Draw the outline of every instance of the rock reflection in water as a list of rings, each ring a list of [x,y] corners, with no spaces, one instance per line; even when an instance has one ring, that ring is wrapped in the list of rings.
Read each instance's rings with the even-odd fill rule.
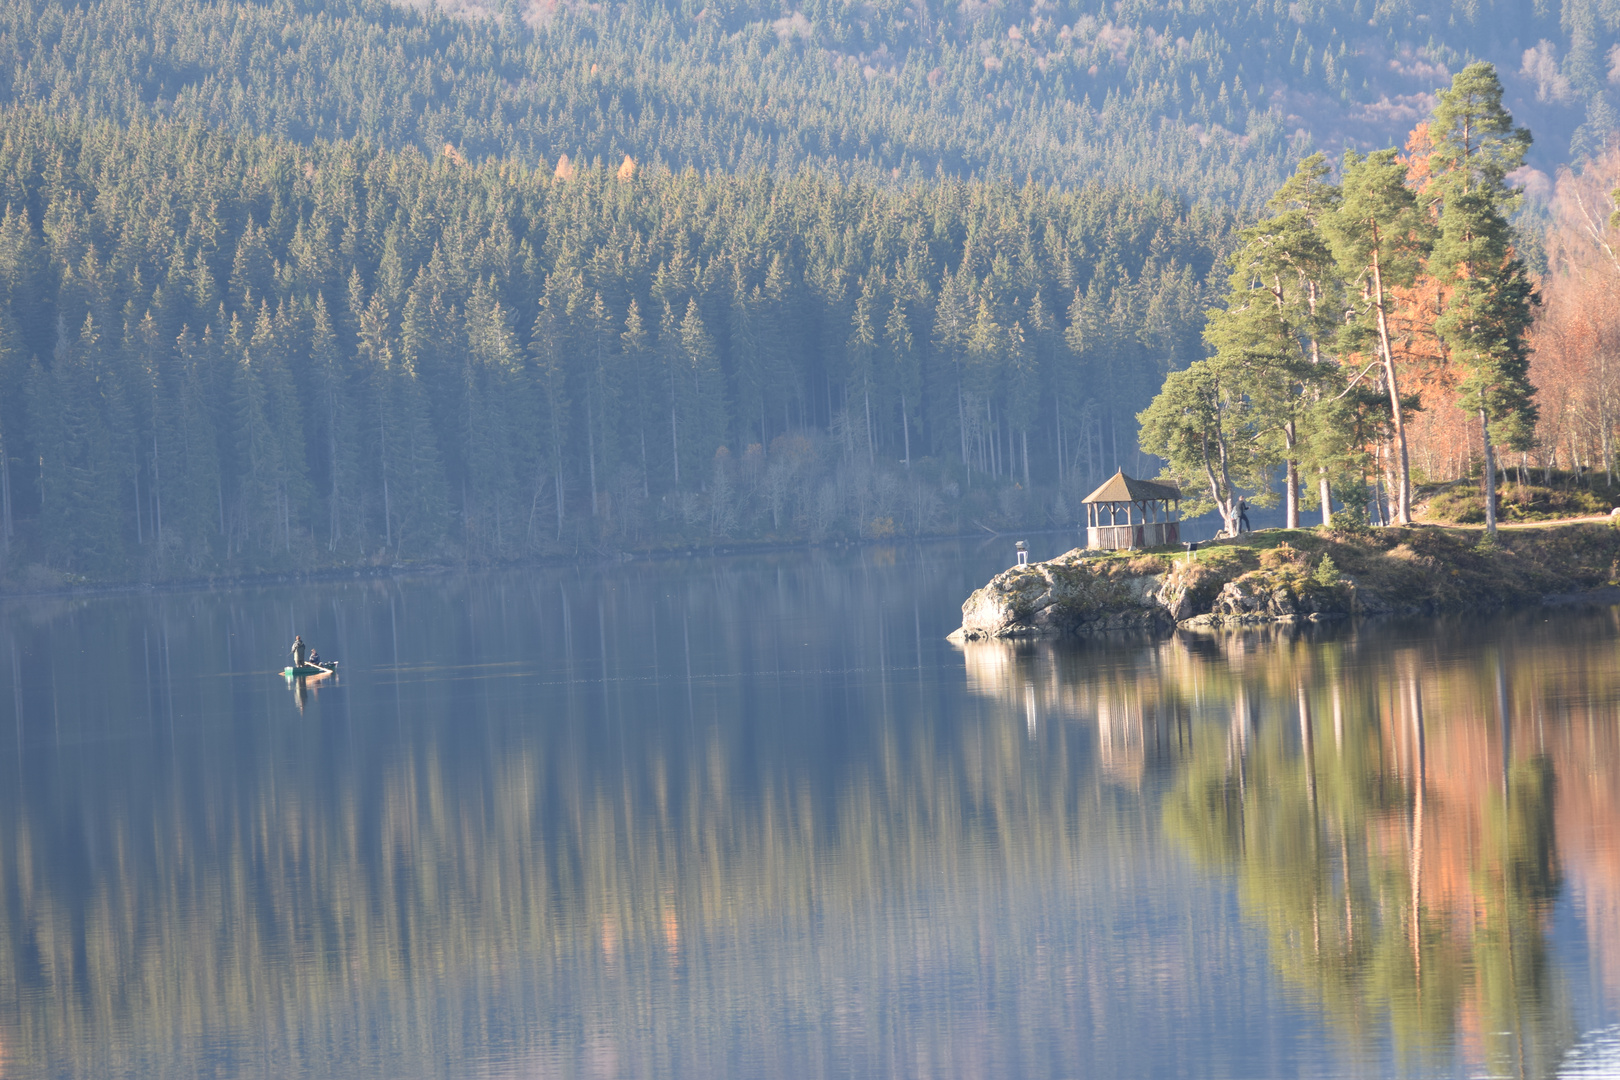
[[[1577,1039],[1568,979],[1550,953],[1548,931],[1555,903],[1567,895],[1585,927],[1593,976],[1611,1010],[1620,1002],[1620,676],[1613,612],[1524,613],[1481,629],[1468,621],[1331,628],[1268,628],[1222,634],[1185,634],[1153,643],[972,643],[963,649],[970,688],[1053,723],[1093,727],[1100,769],[1116,782],[1139,788],[1148,774],[1163,778],[1163,832],[1198,866],[1234,879],[1245,915],[1265,929],[1271,960],[1298,1000],[1320,1009],[1350,1048],[1388,1037],[1398,1061],[1429,1062],[1457,1053],[1469,1067],[1502,1076],[1552,1076]]]
[[[133,596],[0,607],[0,1076],[943,1076],[1328,1076],[1479,1072],[1547,1076],[1566,1046],[1599,1061],[1620,1000],[1615,745],[1620,666],[1607,613],[1480,623],[958,650],[943,643],[955,602],[986,570],[967,558],[787,556],[535,573]],[[278,670],[293,620],[346,665],[298,710]]]

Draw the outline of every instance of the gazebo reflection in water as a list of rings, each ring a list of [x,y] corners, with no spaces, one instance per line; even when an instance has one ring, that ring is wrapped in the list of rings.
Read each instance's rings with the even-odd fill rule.
[[[1094,549],[1128,549],[1175,545],[1180,543],[1180,491],[1175,487],[1128,477],[1121,470],[1083,500],[1087,517],[1087,547]]]

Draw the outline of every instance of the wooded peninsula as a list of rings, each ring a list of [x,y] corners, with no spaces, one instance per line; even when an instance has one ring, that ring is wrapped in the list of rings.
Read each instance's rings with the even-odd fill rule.
[[[553,63],[522,43],[567,41],[612,67],[623,50],[589,12],[425,12],[336,4],[328,24],[293,6],[277,39],[254,6],[127,9],[110,0],[73,13],[46,3],[12,11],[0,58],[14,86],[0,116],[0,583],[11,588],[440,564],[489,564],[726,544],[879,540],[1074,525],[1085,492],[1121,464],[1180,483],[1192,512],[1283,501],[1286,523],[1412,522],[1420,487],[1473,476],[1493,491],[1511,468],[1521,500],[1613,502],[1613,384],[1603,344],[1620,321],[1620,265],[1607,240],[1620,161],[1584,126],[1570,144],[1579,166],[1526,203],[1530,134],[1509,115],[1495,67],[1464,64],[1402,146],[1332,159],[1276,138],[1247,88],[1316,85],[1360,101],[1348,78],[1375,45],[1343,41],[1318,53],[1301,28],[1285,63],[1266,12],[1251,13],[1264,48],[1224,52],[1206,14],[1182,14],[1162,32],[1079,16],[1055,30],[1030,11],[1005,32],[966,16],[919,39],[906,17],[862,30],[835,12],[779,25],[739,9],[734,38],[664,22],[655,4],[626,15],[667,46],[631,125],[623,97],[590,112],[581,86],[568,91],[584,153],[553,155],[566,107],[519,76]],[[683,62],[718,64],[766,26],[747,62],[763,73],[811,40],[842,49],[908,41],[904,73],[934,49],[1007,41],[1012,53],[925,71],[930,115],[962,115],[954,149],[870,151],[815,134],[809,105],[762,150],[742,117],[726,153],[650,107]],[[1015,87],[1003,68],[1026,62],[1031,87],[1081,69],[1102,86],[1130,74],[1099,107],[1061,80],[1013,108],[1015,137],[1077,125],[1091,137],[1171,107],[1201,130],[1181,166],[1230,150],[1220,196],[1180,166],[1151,187],[1122,142],[1100,157],[1031,152],[1019,176],[963,97]],[[1494,525],[1513,506],[1451,490],[1447,512]],[[1527,54],[1519,75],[1570,101],[1584,89]],[[341,50],[368,41],[398,54],[372,71],[344,64]],[[1157,98],[1141,65],[1153,55],[1186,98]],[[419,87],[393,86],[405,57],[429,66]],[[724,132],[728,113],[712,102],[687,115]],[[235,104],[220,79],[231,66],[253,91]],[[377,111],[396,89],[415,112]],[[1206,53],[1214,98],[1189,59]],[[118,40],[120,18],[152,35]],[[246,51],[203,58],[227,37]],[[1241,112],[1251,134],[1224,142]],[[1588,62],[1572,37],[1567,70]]]

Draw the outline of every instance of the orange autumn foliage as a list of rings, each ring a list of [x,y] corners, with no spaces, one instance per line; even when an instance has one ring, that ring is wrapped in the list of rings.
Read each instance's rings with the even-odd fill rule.
[[[1444,308],[1451,289],[1425,272],[1409,287],[1392,289],[1394,300],[1391,313],[1392,350],[1396,353],[1403,393],[1417,397],[1419,406],[1408,425],[1409,452],[1413,466],[1430,479],[1455,477],[1464,474],[1477,439],[1468,416],[1455,406],[1463,373],[1448,361],[1445,348],[1434,327]],[[1402,160],[1406,164],[1408,184],[1423,198],[1429,195],[1433,181],[1431,159],[1433,148],[1427,122],[1420,123],[1409,135]]]
[[[1618,208],[1612,193],[1620,183],[1620,151],[1613,151],[1577,171],[1562,170],[1556,184],[1545,241],[1549,269],[1539,284],[1541,300],[1530,339],[1532,351],[1531,376],[1540,410],[1535,449],[1515,460],[1506,455],[1503,465],[1527,464],[1538,469],[1613,468],[1616,455],[1613,430],[1620,415],[1620,283],[1620,232],[1609,226],[1609,216]],[[1479,452],[1479,435],[1471,417],[1455,406],[1463,373],[1449,358],[1433,326],[1447,303],[1449,288],[1424,273],[1411,287],[1391,288],[1390,330],[1403,395],[1418,398],[1418,408],[1407,424],[1412,465],[1430,480],[1452,479],[1466,474]],[[1408,170],[1408,183],[1423,197],[1430,188],[1432,143],[1426,122],[1411,131],[1402,159]]]
[[[1579,172],[1563,169],[1557,180],[1546,239],[1548,270],[1541,284],[1543,302],[1532,332],[1532,379],[1537,387],[1541,416],[1537,432],[1543,466],[1565,468],[1584,465],[1596,469],[1613,469],[1615,452],[1613,431],[1620,408],[1620,282],[1620,260],[1613,245],[1620,241],[1608,220],[1616,208],[1612,192],[1620,182],[1620,151],[1610,151],[1606,156],[1586,164]]]

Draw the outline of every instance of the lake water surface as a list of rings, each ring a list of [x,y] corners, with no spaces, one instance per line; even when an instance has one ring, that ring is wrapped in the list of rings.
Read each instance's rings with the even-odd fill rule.
[[[0,605],[0,1077],[1064,1077],[1614,1076],[1620,1061],[1620,611],[1561,608],[1468,618],[1086,644],[949,646],[962,598],[1006,562],[1006,541],[252,588],[21,601]],[[294,631],[344,664],[339,680],[291,685],[278,674]],[[1067,545],[1036,540],[1037,558]]]

